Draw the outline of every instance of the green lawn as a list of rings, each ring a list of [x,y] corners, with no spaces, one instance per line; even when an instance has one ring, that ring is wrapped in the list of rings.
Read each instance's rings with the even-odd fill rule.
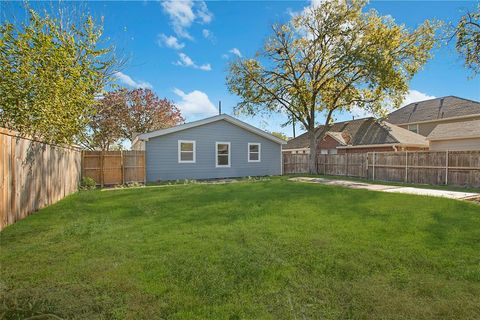
[[[19,319],[40,314],[53,314],[63,318],[100,319],[406,319],[480,319],[480,206],[454,200],[346,189],[329,186],[288,182],[284,178],[264,181],[213,185],[196,184],[111,191],[87,191],[78,193],[23,220],[1,232],[0,318]]]

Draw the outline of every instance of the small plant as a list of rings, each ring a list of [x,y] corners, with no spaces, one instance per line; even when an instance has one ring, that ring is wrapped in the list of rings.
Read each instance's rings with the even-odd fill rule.
[[[81,189],[84,190],[88,190],[95,189],[96,185],[96,183],[94,179],[90,177],[83,177],[81,181]]]

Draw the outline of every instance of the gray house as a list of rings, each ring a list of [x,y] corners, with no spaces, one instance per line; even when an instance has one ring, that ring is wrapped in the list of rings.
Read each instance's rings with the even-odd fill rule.
[[[205,179],[252,176],[282,175],[282,159],[281,146],[287,142],[266,132],[225,114],[216,116],[166,129],[159,130],[149,133],[141,134],[135,138],[132,145],[134,150],[146,150],[146,169],[147,181],[186,179]]]

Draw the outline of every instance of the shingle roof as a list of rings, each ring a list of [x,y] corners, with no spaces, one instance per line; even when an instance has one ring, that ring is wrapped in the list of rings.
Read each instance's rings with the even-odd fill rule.
[[[224,120],[239,127],[270,140],[280,144],[286,144],[285,140],[279,138],[271,134],[226,114],[222,114],[214,116],[208,118],[178,125],[173,127],[140,134],[132,142],[132,146],[139,140],[147,140],[151,138],[168,134],[200,126],[214,122]]]
[[[435,120],[444,119],[454,117],[473,115],[480,115],[480,102],[474,101],[453,96],[445,96],[447,97],[438,98],[412,103],[389,114],[386,120],[391,123],[396,124],[401,124]]]
[[[351,139],[347,144],[353,146],[383,144],[396,144],[419,145],[429,146],[424,137],[420,135],[386,122],[380,122],[373,118],[364,118],[355,120],[340,122],[333,124],[328,133],[338,138],[339,133],[348,133]],[[289,149],[309,148],[309,143],[308,132],[297,137],[288,141],[283,147],[284,150]],[[317,131],[322,129],[323,125],[317,127]],[[344,139],[344,135],[340,136]]]
[[[427,140],[445,140],[459,138],[471,138],[480,137],[480,120],[475,120],[473,121],[458,122],[450,123],[440,124],[435,127],[432,132],[428,135]]]

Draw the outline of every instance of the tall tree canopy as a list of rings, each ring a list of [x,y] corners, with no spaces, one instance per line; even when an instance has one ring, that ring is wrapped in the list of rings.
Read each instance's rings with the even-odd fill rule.
[[[116,146],[123,140],[128,140],[132,141],[136,133],[143,133],[160,129],[172,127],[185,121],[179,110],[173,103],[166,99],[160,99],[151,89],[137,89],[129,91],[125,89],[119,89],[114,91],[106,93],[98,102],[95,106],[95,112],[91,119],[84,136],[83,144],[90,149],[94,149],[109,150],[112,146]]]
[[[475,12],[469,12],[462,16],[456,29],[454,35],[456,35],[456,50],[464,59],[465,66],[473,71],[473,75],[475,76],[480,73],[480,3]]]
[[[101,47],[99,43],[103,28],[95,24],[90,16],[77,16],[74,22],[52,17],[45,13],[41,15],[28,8],[28,23],[16,24],[6,21],[0,25],[0,125],[19,131],[24,134],[34,135],[52,143],[71,143],[83,130],[94,110],[95,98],[104,88],[115,62],[110,48]]]
[[[391,17],[380,16],[374,11],[362,12],[366,1],[323,1],[320,5],[308,8],[287,23],[273,25],[271,35],[253,59],[239,59],[231,63],[227,83],[230,91],[243,99],[236,107],[236,111],[253,115],[262,112],[278,112],[286,114],[301,123],[310,134],[310,171],[315,172],[317,140],[323,137],[328,129],[334,112],[342,110],[348,111],[354,108],[361,108],[380,115],[384,114],[386,105],[399,106],[408,90],[408,82],[430,57],[430,50],[434,44],[435,26],[427,20],[415,30],[411,31],[404,26],[397,25]],[[325,116],[325,129],[316,132],[317,116],[322,112]]]

